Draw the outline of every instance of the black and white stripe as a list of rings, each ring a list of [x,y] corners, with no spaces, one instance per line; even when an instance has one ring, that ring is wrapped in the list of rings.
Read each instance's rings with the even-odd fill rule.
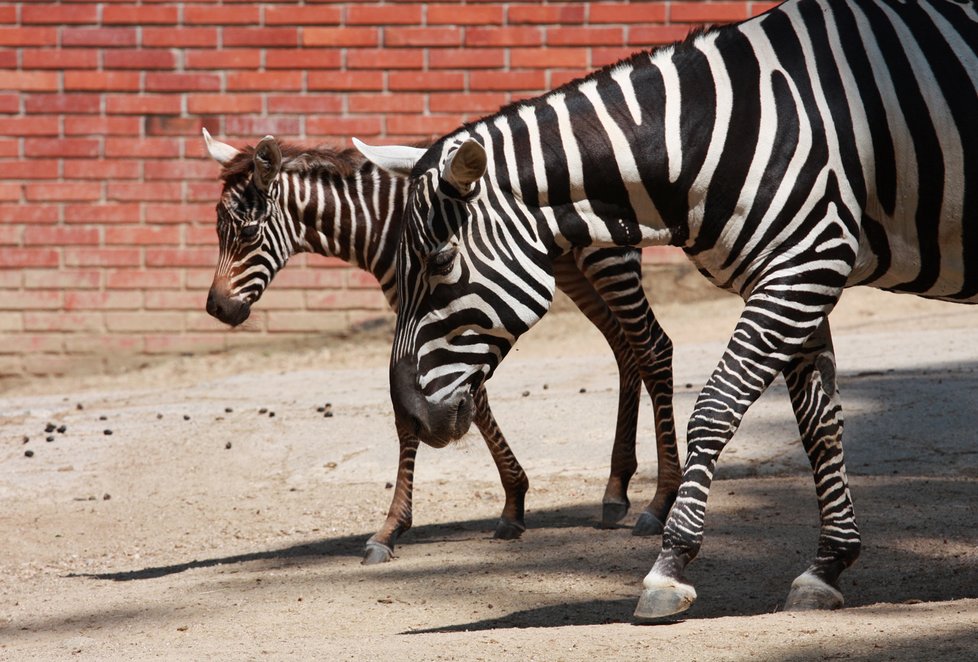
[[[688,426],[688,455],[680,494],[667,523],[661,553],[647,579],[636,617],[649,620],[687,609],[696,595],[681,573],[701,546],[704,511],[717,458],[750,406],[779,373],[784,375],[816,481],[822,524],[815,563],[793,584],[787,608],[827,608],[842,605],[836,578],[857,556],[861,545],[846,479],[841,442],[842,414],[835,382],[835,363],[827,317],[845,286],[864,285],[952,301],[978,303],[978,11],[974,2],[947,0],[791,0],[755,19],[691,36],[683,43],[632,57],[536,99],[522,102],[448,135],[410,166],[413,181],[396,271],[401,302],[393,358],[402,370],[391,392],[425,435],[431,420],[456,432],[442,412],[465,405],[470,391],[482,386],[517,338],[545,313],[553,293],[552,260],[574,246],[669,244],[680,246],[709,280],[744,297],[746,307],[719,364],[701,393]],[[387,148],[364,148],[379,165],[406,172],[388,158]]]

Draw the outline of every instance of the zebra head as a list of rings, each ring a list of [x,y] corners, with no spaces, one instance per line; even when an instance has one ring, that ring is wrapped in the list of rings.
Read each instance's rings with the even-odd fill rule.
[[[230,326],[238,326],[249,317],[251,304],[259,299],[277,271],[283,266],[293,250],[282,232],[275,230],[282,226],[283,213],[278,202],[278,176],[282,163],[282,153],[277,141],[271,136],[264,137],[254,149],[239,150],[216,140],[204,128],[203,132],[209,155],[223,166],[222,177],[224,184],[220,200],[216,206],[219,259],[206,304],[207,313]]]
[[[555,288],[552,262],[528,216],[523,227],[508,214],[519,201],[486,195],[491,185],[487,176],[488,155],[480,140],[470,137],[440,142],[421,155],[396,147],[370,147],[356,140],[357,147],[371,162],[393,173],[411,177],[396,261],[396,280],[399,303],[390,371],[392,399],[397,422],[428,444],[439,448],[463,436],[473,420],[473,395],[496,368],[519,337],[541,318],[551,304]]]

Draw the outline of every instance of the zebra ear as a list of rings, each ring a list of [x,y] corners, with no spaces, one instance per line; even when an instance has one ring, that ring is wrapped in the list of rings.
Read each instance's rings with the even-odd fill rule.
[[[228,164],[239,152],[236,148],[212,138],[210,134],[206,128],[202,128],[202,132],[209,155],[216,161],[223,166]]]
[[[449,156],[443,167],[442,178],[463,194],[470,191],[474,183],[486,173],[487,165],[487,155],[483,146],[474,139],[469,138],[459,146],[457,150]]]
[[[281,169],[282,155],[277,142],[272,136],[265,136],[256,146],[254,158],[254,181],[261,190],[267,191]]]
[[[396,175],[409,176],[415,165],[427,151],[421,148],[404,146],[371,146],[354,137],[352,141],[357,149],[363,156],[375,165],[384,170]]]

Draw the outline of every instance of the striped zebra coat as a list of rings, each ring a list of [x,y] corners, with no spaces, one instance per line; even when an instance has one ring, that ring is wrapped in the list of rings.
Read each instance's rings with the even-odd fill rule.
[[[792,585],[785,608],[833,608],[843,605],[837,577],[858,557],[860,542],[846,476],[841,440],[843,426],[828,315],[847,286],[862,285],[959,302],[978,302],[978,10],[974,2],[946,0],[791,0],[754,19],[691,36],[683,43],[638,55],[462,128],[423,151],[360,147],[377,164],[413,176],[396,273],[401,300],[392,355],[392,396],[417,435],[459,435],[469,426],[469,395],[489,378],[516,338],[546,313],[554,290],[553,261],[573,246],[668,244],[679,246],[707,278],[744,298],[744,310],[717,367],[697,399],[687,430],[688,451],[680,493],[666,524],[661,552],[646,579],[635,617],[641,621],[657,620],[687,610],[697,595],[682,573],[701,547],[706,504],[717,459],[750,406],[780,373],[786,381],[804,446],[813,467],[822,524],[814,562]]]
[[[282,145],[268,136],[255,147],[239,150],[215,140],[203,130],[208,153],[222,165],[223,190],[216,211],[220,254],[205,309],[214,317],[234,327],[246,320],[267,286],[292,255],[303,251],[335,256],[374,275],[391,306],[396,308],[398,299],[394,276],[394,258],[407,191],[407,178],[390,175],[364,159],[354,150],[301,149]],[[625,517],[629,508],[627,486],[637,467],[635,448],[639,403],[643,381],[652,397],[656,424],[658,479],[655,495],[640,515],[632,531],[636,535],[659,534],[679,486],[680,468],[672,409],[671,342],[654,317],[642,288],[640,254],[632,248],[583,249],[556,262],[557,284],[608,340],[619,367],[620,382],[618,414],[609,477],[603,500],[602,525],[611,527]],[[493,417],[484,388],[474,395],[473,416],[498,469],[507,498],[494,535],[500,538],[517,538],[524,530],[524,499],[529,481]],[[364,562],[373,563],[390,560],[397,537],[412,525],[413,466],[419,441],[412,432],[399,425],[400,460],[392,503],[383,527],[368,541]],[[449,440],[434,440],[432,445],[444,446]]]

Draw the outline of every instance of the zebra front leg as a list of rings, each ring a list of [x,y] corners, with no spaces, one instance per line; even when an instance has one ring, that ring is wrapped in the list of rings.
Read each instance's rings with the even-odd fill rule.
[[[494,533],[494,538],[503,539],[518,539],[526,528],[524,519],[525,495],[529,487],[528,478],[506,441],[492,414],[484,384],[474,393],[475,423],[483,436],[496,465],[505,494],[505,504]]]
[[[719,364],[699,395],[688,425],[687,442],[687,458],[677,498],[666,523],[660,554],[644,581],[644,588],[634,615],[637,622],[656,622],[686,611],[696,600],[696,590],[683,576],[684,569],[697,554],[702,543],[706,505],[718,457],[738,427],[745,413],[823,323],[841,291],[841,283],[834,293],[827,288],[813,295],[802,286],[793,287],[791,278],[781,280],[771,277],[773,287],[768,290],[758,287],[750,297]]]
[[[812,467],[820,513],[820,531],[815,562],[793,582],[784,606],[784,610],[835,609],[843,606],[845,600],[838,588],[838,576],[858,558],[861,545],[845,469],[842,443],[843,419],[841,404],[836,384],[835,358],[827,319],[798,355],[783,371],[804,446]]]
[[[392,559],[394,546],[399,536],[412,526],[413,472],[419,441],[414,435],[398,430],[399,444],[400,448],[398,469],[393,498],[384,524],[366,543],[362,564],[370,565],[388,562]]]

